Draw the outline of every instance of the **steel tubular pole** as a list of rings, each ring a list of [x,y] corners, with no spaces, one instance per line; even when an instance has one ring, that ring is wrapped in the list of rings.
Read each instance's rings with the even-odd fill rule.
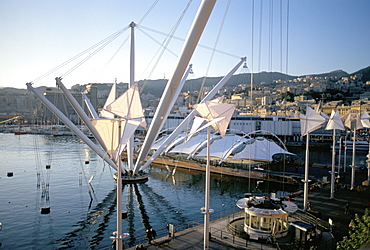
[[[130,80],[129,87],[134,86],[135,72],[135,32],[134,34],[135,28],[135,23],[133,22],[132,21],[130,25],[131,29],[131,37],[130,56]],[[133,161],[134,155],[133,157],[134,153],[133,151],[134,147],[134,138],[133,136],[128,140],[127,145],[127,158],[128,168],[129,170],[133,170],[134,166],[134,159]]]
[[[306,138],[306,147],[305,164],[305,171],[304,188],[304,201],[303,203],[305,212],[307,210],[308,196],[308,183],[309,165],[309,133],[307,133]]]
[[[207,156],[206,171],[205,192],[205,204],[204,225],[204,249],[209,249],[209,231],[210,211],[210,145],[210,132],[211,128],[212,127],[208,126],[207,131]]]
[[[117,171],[117,167],[116,165],[109,157],[106,153],[102,151],[100,147],[99,147],[86,136],[82,131],[78,129],[76,125],[71,122],[61,111],[57,108],[44,96],[38,91],[31,86],[31,83],[27,83],[27,89],[34,93],[48,108],[53,113],[67,126],[82,140],[96,153],[104,160],[113,168]]]
[[[353,139],[352,139],[353,141],[352,156],[351,177],[351,185],[350,189],[352,190],[354,189],[355,179],[355,157],[356,141],[356,122],[355,125],[353,135]]]
[[[145,170],[152,162],[153,160],[159,156],[176,137],[190,122],[191,118],[192,120],[195,114],[195,113],[194,109],[176,128],[163,143],[141,168],[141,170]],[[217,84],[207,95],[201,102],[202,103],[207,100],[211,100],[215,95],[225,84],[242,64],[242,63],[246,61],[246,57],[243,57],[237,65],[221,80],[217,83]]]
[[[122,173],[121,175],[122,167],[122,162],[119,156],[117,163],[118,167],[117,190],[117,199],[116,197],[117,205],[117,223],[116,221],[117,227],[116,244],[116,248],[117,250],[121,250],[123,249],[122,238]]]
[[[135,174],[139,169],[145,162],[145,159],[148,154],[153,142],[157,137],[170,110],[169,104],[171,103],[177,88],[196,47],[207,22],[215,4],[216,0],[203,0],[191,28],[183,48],[173,75],[169,81],[162,96],[148,131],[137,160],[134,170]]]
[[[336,133],[336,129],[333,129],[333,137],[332,154],[332,167],[331,172],[332,170],[331,177],[331,188],[330,199],[334,199],[335,177],[335,141]]]
[[[91,120],[90,119],[82,108],[75,99],[70,92],[64,85],[61,80],[61,78],[57,77],[56,80],[56,85],[62,90],[69,102],[88,128],[97,140],[104,150],[106,150],[106,148],[105,144],[100,135],[96,129],[92,124]]]

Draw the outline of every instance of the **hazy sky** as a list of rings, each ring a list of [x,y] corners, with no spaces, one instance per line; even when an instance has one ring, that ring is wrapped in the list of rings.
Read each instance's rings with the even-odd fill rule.
[[[2,0],[0,4],[0,31],[1,35],[0,56],[0,87],[26,88],[25,83],[34,81],[34,86],[55,86],[55,77],[63,76],[88,56],[93,50],[56,71],[36,81],[35,80],[102,40],[120,30],[127,28],[132,21],[138,24],[135,35],[136,65],[135,80],[167,78],[171,77],[183,44],[201,1],[197,0],[190,1],[190,7],[188,0],[139,0],[135,1],[121,0],[77,0],[14,0],[8,1]],[[369,16],[370,1],[365,0],[231,0],[218,0],[200,42],[202,46],[198,47],[191,61],[194,73],[193,78],[225,75],[242,57],[247,56],[248,69],[240,69],[238,73],[266,71],[280,71],[293,75],[317,74],[340,69],[352,73],[370,65],[370,20]],[[115,40],[75,70],[63,77],[64,84],[68,87],[77,84],[113,82],[116,77],[119,82],[128,82],[129,78],[129,28]],[[169,33],[177,26],[174,37],[167,43],[164,36]],[[162,52],[160,44],[165,45],[167,49]]]

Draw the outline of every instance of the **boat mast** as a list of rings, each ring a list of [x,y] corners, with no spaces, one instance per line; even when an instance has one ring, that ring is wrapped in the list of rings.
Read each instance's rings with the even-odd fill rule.
[[[186,40],[181,54],[173,75],[171,79],[168,82],[150,126],[139,155],[134,169],[134,173],[138,172],[140,168],[145,162],[145,160],[154,141],[157,137],[162,126],[171,109],[170,104],[175,96],[174,95],[189,62],[207,22],[215,4],[216,0],[203,0],[193,23],[188,36]]]

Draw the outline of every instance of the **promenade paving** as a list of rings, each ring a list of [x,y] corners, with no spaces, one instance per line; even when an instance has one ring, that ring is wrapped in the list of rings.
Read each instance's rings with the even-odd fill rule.
[[[346,173],[341,173],[341,182],[334,195],[334,199],[330,199],[330,183],[325,183],[321,189],[315,189],[310,191],[308,200],[311,204],[311,212],[326,221],[331,220],[335,226],[333,233],[337,240],[341,240],[348,232],[350,222],[356,214],[362,215],[365,209],[370,206],[370,187],[360,185],[367,179],[367,171],[356,171],[355,186],[355,190],[350,190],[351,173],[348,169]],[[230,217],[225,217],[211,222],[211,240],[209,244],[209,249],[276,249],[272,245],[264,244],[251,240],[246,243],[246,240],[232,235],[227,230],[228,224],[231,219]],[[165,237],[159,238],[150,244],[147,243],[143,244],[144,249],[203,249],[203,225],[201,225],[176,233],[174,238]],[[324,176],[328,176],[328,169],[321,166],[317,168],[311,166],[310,171],[316,179],[323,179]],[[303,209],[303,191],[297,191],[293,199],[300,209]],[[344,209],[347,202],[349,205],[349,213],[345,214]],[[239,213],[232,215],[236,218],[243,215]],[[357,192],[357,186],[361,186],[361,191]],[[242,222],[236,226],[242,228]],[[295,169],[287,169],[295,173]],[[299,170],[296,174],[300,174]]]

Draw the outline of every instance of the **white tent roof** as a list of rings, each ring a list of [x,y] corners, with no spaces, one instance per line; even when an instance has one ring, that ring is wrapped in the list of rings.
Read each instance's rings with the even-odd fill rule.
[[[187,154],[189,155],[198,150],[201,146],[206,144],[207,140],[207,134],[205,133],[200,133],[190,138],[186,143],[182,143],[176,146],[171,150],[170,149],[169,153],[178,153]],[[213,135],[211,135],[211,140],[219,136]]]
[[[183,132],[184,133],[181,133],[177,136],[176,137],[173,141],[168,147],[167,150],[171,148],[172,147],[185,139],[185,136],[187,136],[187,133]],[[156,150],[160,147],[161,147],[164,142],[165,142],[166,138],[168,138],[169,135],[167,135],[160,138],[154,142],[151,148],[152,150]]]
[[[239,140],[243,139],[243,137],[236,135],[226,135],[225,137],[218,140],[213,141],[210,148],[210,156],[212,157],[223,158],[224,156],[235,143]],[[196,155],[197,156],[206,156],[207,154],[207,150],[205,147],[201,152]]]
[[[249,159],[267,161],[272,161],[273,159],[273,155],[280,153],[292,155],[295,155],[285,150],[276,144],[275,142],[259,137],[251,144],[246,145],[246,147],[241,152],[236,154],[232,159]]]
[[[291,155],[296,155],[285,150],[271,140],[261,137],[251,139],[232,134],[228,134],[223,138],[219,135],[212,134],[211,139],[210,156],[213,157],[219,158],[223,161],[231,154],[236,154],[231,159],[248,159],[264,161],[273,161],[273,155],[280,153]],[[182,133],[177,138],[169,148],[168,146],[167,153],[176,153],[189,155],[188,159],[196,154],[197,157],[202,157],[206,156],[207,133],[197,133],[187,141],[185,140],[186,136],[186,133]],[[152,149],[156,149],[163,143],[164,139],[160,138],[153,146]],[[197,154],[195,153],[201,151]]]

